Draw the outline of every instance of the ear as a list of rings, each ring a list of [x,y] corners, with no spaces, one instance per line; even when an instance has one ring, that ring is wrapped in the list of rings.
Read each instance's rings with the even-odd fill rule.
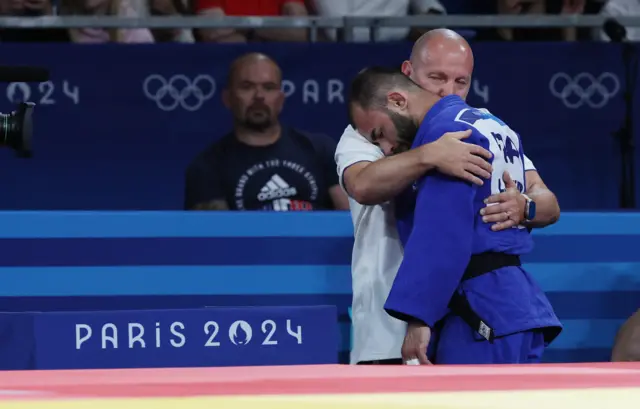
[[[283,92],[282,88],[278,91],[278,95],[277,99],[278,103],[283,104],[286,98],[284,91]]]
[[[410,61],[408,60],[406,60],[402,63],[401,68],[402,73],[406,75],[407,76],[411,76],[413,69],[412,71],[412,66]]]
[[[229,92],[227,88],[225,88],[222,93],[222,101],[226,108],[229,109],[230,109],[231,105],[230,96]]]
[[[283,90],[281,89],[278,94],[277,98],[276,99],[276,110],[278,111],[275,113],[279,115],[283,108],[285,101],[286,98]]]
[[[388,94],[387,102],[389,110],[390,109],[397,112],[404,111],[408,110],[408,94],[401,91],[393,91]]]

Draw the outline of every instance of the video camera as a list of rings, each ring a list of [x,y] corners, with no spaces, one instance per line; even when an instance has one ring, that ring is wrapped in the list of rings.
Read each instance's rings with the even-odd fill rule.
[[[5,147],[14,150],[18,156],[27,158],[32,156],[32,150],[31,152],[33,124],[32,120],[35,103],[29,102],[20,102],[16,110],[8,114],[0,113],[0,147]],[[49,74],[47,70],[42,68],[34,67],[0,66],[0,82],[46,82],[49,78]]]

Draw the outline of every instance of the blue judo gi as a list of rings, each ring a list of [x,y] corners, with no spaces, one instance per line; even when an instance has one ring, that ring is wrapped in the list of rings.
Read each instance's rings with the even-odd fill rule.
[[[525,190],[524,154],[519,136],[502,121],[491,114],[470,107],[458,96],[448,96],[436,103],[424,118],[414,142],[414,148],[434,141],[447,132],[473,130],[466,142],[479,145],[492,152],[493,175],[480,187],[433,171],[418,180],[411,189],[396,199],[398,230],[405,248],[403,260],[385,304],[385,309],[390,315],[406,321],[418,320],[437,330],[438,345],[434,345],[436,364],[472,364],[535,363],[540,362],[544,349],[561,331],[562,327],[543,291],[521,266],[510,265],[461,281],[473,255],[522,255],[531,251],[533,242],[529,232],[521,226],[497,232],[491,230],[491,225],[483,222],[479,212],[485,205],[482,200],[493,194],[505,191],[503,173],[507,170],[521,192]],[[471,326],[449,308],[453,294],[464,296],[473,311],[492,331],[491,337]]]

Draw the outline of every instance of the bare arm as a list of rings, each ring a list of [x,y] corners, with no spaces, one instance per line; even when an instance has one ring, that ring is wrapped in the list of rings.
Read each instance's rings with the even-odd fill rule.
[[[487,223],[493,223],[492,230],[497,231],[513,227],[517,225],[526,225],[531,228],[541,228],[556,223],[560,216],[560,208],[556,197],[545,185],[531,160],[524,154],[524,166],[526,177],[525,194],[531,198],[536,204],[536,214],[533,220],[525,223],[525,216],[527,199],[520,192],[508,173],[504,172],[505,191],[490,196],[485,202],[488,206],[482,209],[483,221]]]
[[[196,204],[191,208],[186,210],[229,210],[228,206],[225,200],[221,199],[216,200],[212,200],[208,202],[201,202]]]
[[[526,178],[527,182],[526,193],[536,204],[536,214],[534,220],[525,224],[531,227],[540,228],[556,223],[559,219],[560,215],[560,208],[556,196],[549,190],[536,170],[530,170],[526,172]]]
[[[383,158],[374,162],[360,162],[352,165],[345,170],[343,176],[344,185],[350,196],[359,203],[365,205],[374,205],[391,200],[422,175],[436,167],[427,159],[428,153],[425,146],[397,155]]]
[[[330,187],[328,191],[331,199],[334,206],[335,210],[349,210],[349,204],[348,197],[345,193],[341,186],[337,185],[333,185],[335,186]]]
[[[478,146],[459,141],[469,136],[471,131],[447,133],[436,141],[397,155],[386,157],[373,162],[358,162],[348,167],[343,174],[343,181],[348,194],[358,202],[364,205],[375,205],[391,200],[426,172],[437,168],[443,173],[463,179],[479,185],[483,184],[481,178],[490,178],[491,165],[483,157],[490,159],[491,153]]]
[[[231,28],[222,28],[218,29],[201,29],[200,32],[205,42],[233,43],[238,42],[247,42],[246,38],[243,33]],[[224,11],[219,7],[201,10],[198,14],[210,18],[212,17],[217,18],[223,18],[225,15]]]
[[[308,40],[308,34],[306,29],[299,29],[262,29],[256,30],[256,35],[261,38],[271,41],[300,42],[304,42]],[[308,14],[307,10],[304,4],[293,1],[289,1],[284,4],[282,10],[282,15],[294,17],[297,16],[307,16]]]

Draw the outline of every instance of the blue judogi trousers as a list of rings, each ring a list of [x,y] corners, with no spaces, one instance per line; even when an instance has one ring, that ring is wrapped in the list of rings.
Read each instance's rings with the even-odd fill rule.
[[[443,320],[436,333],[435,344],[429,348],[435,364],[521,364],[540,363],[545,347],[544,333],[540,330],[525,331],[497,338],[491,343],[483,338],[481,339],[473,329],[458,316],[449,316]],[[435,347],[435,354],[432,353]]]

